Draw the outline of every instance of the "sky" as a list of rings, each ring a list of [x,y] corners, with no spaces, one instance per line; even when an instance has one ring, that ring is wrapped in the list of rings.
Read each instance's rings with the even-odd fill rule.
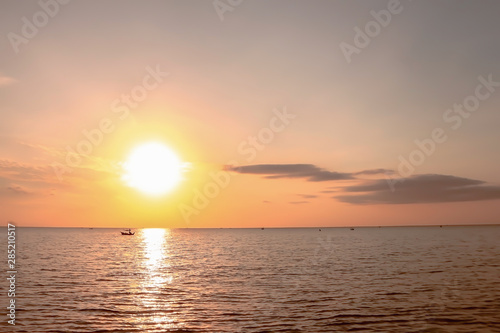
[[[499,127],[500,123],[500,38],[499,3],[495,1],[323,1],[247,0],[185,1],[13,1],[1,0],[0,5],[0,191],[0,210],[3,222],[12,221],[22,226],[99,227],[169,227],[282,227],[481,224],[500,223]],[[182,160],[182,178],[170,192],[155,196],[145,194],[124,182],[124,165],[132,150],[148,142],[162,143]],[[164,177],[175,177],[166,169]]]

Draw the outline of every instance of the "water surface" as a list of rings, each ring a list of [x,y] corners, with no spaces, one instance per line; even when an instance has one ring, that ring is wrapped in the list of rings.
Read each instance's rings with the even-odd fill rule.
[[[500,226],[475,227],[394,227],[374,228],[270,229],[138,229],[135,236],[121,236],[117,229],[17,228],[17,323],[15,330],[2,319],[0,331],[37,332],[351,332],[500,332]],[[7,304],[5,279],[2,279],[2,309]],[[2,237],[1,248],[6,248],[6,237]]]

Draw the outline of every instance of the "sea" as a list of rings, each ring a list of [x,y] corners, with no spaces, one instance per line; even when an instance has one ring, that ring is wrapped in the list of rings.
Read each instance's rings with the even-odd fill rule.
[[[15,297],[8,297],[10,285],[7,263],[7,228],[1,228],[0,247],[4,253],[0,301],[1,314],[0,332],[152,332],[465,332],[500,332],[500,226],[430,226],[424,227],[309,228],[257,229],[136,229],[134,236],[121,236],[120,229],[82,228],[15,228]],[[9,323],[9,301],[15,298],[15,326]]]

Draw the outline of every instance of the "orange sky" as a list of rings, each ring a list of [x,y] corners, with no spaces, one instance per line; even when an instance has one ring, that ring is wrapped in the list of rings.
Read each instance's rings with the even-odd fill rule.
[[[386,1],[364,3],[319,1],[313,5],[308,2],[246,2],[221,17],[209,2],[188,5],[183,1],[155,2],[146,7],[132,1],[114,1],[98,4],[77,1],[58,7],[58,12],[31,37],[24,36],[23,17],[31,18],[42,9],[37,2],[7,2],[1,5],[0,30],[7,38],[0,40],[0,208],[4,222],[11,221],[26,226],[111,227],[269,227],[499,223],[500,188],[498,142],[500,73],[497,64],[500,49],[497,34],[500,25],[493,9],[469,2],[459,10],[449,4],[404,3],[403,11],[348,62],[340,46],[344,43],[355,45],[355,29],[374,19],[369,11],[386,9]],[[173,191],[158,197],[148,196],[122,182],[123,165],[133,148],[151,140],[169,146],[185,163],[184,178]],[[12,34],[28,41],[14,45]]]

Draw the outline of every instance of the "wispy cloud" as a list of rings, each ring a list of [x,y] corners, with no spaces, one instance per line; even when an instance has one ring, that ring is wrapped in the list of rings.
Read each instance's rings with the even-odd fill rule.
[[[64,159],[66,153],[63,150],[39,144],[35,144],[27,142],[21,141],[20,141],[16,143],[28,147],[44,154],[48,156],[53,157]]]
[[[50,181],[51,169],[47,166],[41,166],[28,164],[6,159],[0,159],[0,177],[2,177],[10,180],[33,181]]]
[[[106,159],[96,156],[91,156],[74,152],[70,153],[74,158],[82,161],[79,167],[70,167],[73,169],[80,169],[84,170],[87,169],[102,172],[109,172],[116,169],[117,167],[116,163]],[[64,165],[68,154],[68,151],[63,150],[48,146],[26,142],[17,142],[24,146],[28,147],[45,155],[54,159]]]
[[[336,196],[335,198],[343,202],[354,204],[407,204],[476,201],[500,199],[500,186],[492,186],[483,181],[447,175],[431,174],[417,175],[405,179],[399,182],[396,191],[392,191],[385,180],[379,180],[367,181],[360,185],[346,186],[343,191],[351,194]]]
[[[299,194],[297,195],[305,199],[310,199],[319,197],[317,195],[305,194]]]
[[[51,165],[37,165],[15,161],[7,159],[0,159],[0,178],[9,182],[32,183],[44,184],[51,187],[54,186],[59,187],[63,185],[57,178]],[[99,164],[94,166],[75,168],[72,173],[68,173],[68,177],[70,180],[91,181],[97,181],[106,179],[113,175],[113,169],[104,170]]]
[[[296,205],[302,204],[306,204],[310,202],[308,201],[291,201],[293,202],[289,202],[289,204]]]
[[[13,78],[6,76],[5,76],[0,73],[0,87],[3,86],[7,86],[12,84],[16,82],[17,81]]]
[[[17,194],[27,195],[32,193],[34,192],[30,190],[25,187],[15,184],[13,184],[9,186],[6,189]]]

